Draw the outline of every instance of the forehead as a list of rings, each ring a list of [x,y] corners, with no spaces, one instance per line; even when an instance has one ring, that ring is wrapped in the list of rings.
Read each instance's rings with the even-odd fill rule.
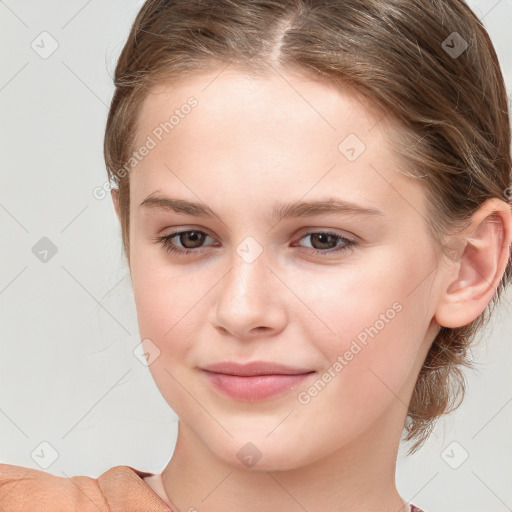
[[[232,71],[215,72],[202,74],[155,88],[146,98],[140,112],[137,136],[137,147],[152,138],[154,146],[138,165],[130,178],[135,199],[142,199],[156,190],[173,189],[180,180],[179,189],[190,196],[186,183],[205,196],[215,189],[235,194],[245,191],[253,196],[258,191],[264,194],[286,193],[302,196],[309,190],[319,193],[336,190],[346,198],[362,198],[371,203],[403,207],[412,202],[418,210],[424,207],[423,190],[396,171],[401,162],[389,147],[390,125],[350,90],[344,90],[299,74],[279,72],[256,78]]]
[[[273,133],[278,132],[318,134],[322,139],[324,134],[349,128],[361,135],[371,126],[375,126],[382,116],[372,113],[372,106],[353,90],[339,88],[297,71],[278,71],[255,77],[233,69],[205,72],[154,87],[144,99],[138,121],[138,141],[161,123],[169,120],[173,113],[180,114],[180,110],[192,96],[198,102],[198,108],[193,108],[196,120],[194,128],[196,132],[203,120],[207,123],[215,121],[217,126],[230,128],[234,120],[239,129],[257,127],[259,132]],[[189,123],[181,123],[180,131],[186,130]],[[213,137],[220,134],[218,129],[209,134]],[[374,136],[379,136],[379,130],[375,130]],[[338,116],[341,108],[343,115]]]

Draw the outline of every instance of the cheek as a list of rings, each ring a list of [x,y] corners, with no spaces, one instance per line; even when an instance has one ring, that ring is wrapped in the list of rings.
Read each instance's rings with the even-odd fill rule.
[[[297,399],[304,414],[309,418],[318,418],[320,422],[326,422],[325,410],[329,410],[329,423],[337,426],[340,438],[347,440],[369,425],[392,406],[401,411],[407,409],[414,375],[421,365],[421,346],[425,333],[426,326],[419,325],[418,315],[423,315],[421,304],[406,296],[410,289],[403,293],[398,293],[403,288],[397,283],[381,294],[374,287],[375,293],[360,300],[352,295],[351,300],[341,301],[342,308],[333,308],[331,304],[324,312],[331,311],[327,317],[337,336],[314,337],[314,331],[309,332],[308,336],[322,352],[326,366],[319,370],[318,380],[311,386],[297,389]]]
[[[160,392],[176,413],[184,414],[191,407],[190,398],[185,389],[190,378],[187,357],[194,345],[197,335],[198,329],[202,328],[196,318],[206,318],[205,303],[200,300],[204,292],[204,286],[195,285],[183,275],[183,270],[173,272],[171,267],[159,263],[158,266],[149,264],[137,266],[132,274],[132,280],[136,306],[139,330],[141,339],[150,339],[159,356],[149,365],[149,369]]]
[[[430,294],[432,261],[424,257],[428,250],[428,245],[419,250],[405,247],[390,246],[375,251],[375,256],[346,268],[340,267],[340,272],[310,281],[301,281],[301,297],[316,314],[306,335],[322,353],[327,366],[332,365],[340,356],[344,356],[343,379],[350,379],[360,398],[367,391],[380,387],[384,393],[386,384],[397,393],[415,366],[433,314],[433,306]],[[380,377],[385,384],[379,382]]]
[[[431,283],[429,277],[433,267],[433,262],[424,257],[425,251],[412,250],[395,244],[372,249],[371,253],[364,253],[355,254],[334,271],[324,272],[318,270],[308,276],[304,270],[287,274],[288,283],[295,289],[306,308],[316,314],[317,326],[321,323],[341,340],[354,337],[375,325],[379,331],[388,330],[389,324],[404,324],[410,330],[418,329],[423,325],[428,326],[429,297],[427,292]],[[403,310],[397,315],[397,309]]]
[[[170,264],[164,250],[152,247],[141,247],[135,243],[131,255],[131,277],[141,336],[145,337],[154,338],[165,344],[174,337],[176,332],[182,331],[190,320],[201,308],[201,297],[208,289],[204,280],[205,274],[189,267]],[[145,244],[140,240],[139,245]]]
[[[191,376],[191,367],[198,361],[194,356],[194,349],[201,338],[200,331],[204,329],[209,307],[207,293],[218,279],[218,274],[210,271],[200,271],[182,266],[174,266],[166,263],[164,257],[134,250],[132,262],[132,281],[141,340],[148,339],[157,347],[158,357],[148,367],[162,395],[175,411],[180,412],[190,406],[190,396],[184,391]]]

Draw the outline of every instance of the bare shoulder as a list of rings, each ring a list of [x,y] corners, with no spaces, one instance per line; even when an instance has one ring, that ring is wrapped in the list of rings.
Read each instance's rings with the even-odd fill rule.
[[[15,465],[0,463],[0,509],[4,512],[11,512],[23,510],[39,511],[50,510],[56,512],[73,510],[101,512],[107,512],[109,509],[98,486],[96,479],[85,476],[75,476],[71,477],[59,476],[41,470]]]

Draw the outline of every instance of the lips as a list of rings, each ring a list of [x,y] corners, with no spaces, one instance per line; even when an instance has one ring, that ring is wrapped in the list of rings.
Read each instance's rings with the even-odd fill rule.
[[[268,362],[253,362],[246,364],[241,364],[229,362],[221,362],[202,368],[203,373],[212,387],[224,395],[234,399],[251,402],[271,397],[293,389],[299,384],[312,376],[316,372],[310,369],[293,367],[286,365]]]
[[[232,362],[221,362],[210,365],[201,369],[208,371],[232,375],[246,376],[263,375],[294,375],[308,373],[314,371],[309,368],[300,368],[272,362],[258,361],[243,364]]]

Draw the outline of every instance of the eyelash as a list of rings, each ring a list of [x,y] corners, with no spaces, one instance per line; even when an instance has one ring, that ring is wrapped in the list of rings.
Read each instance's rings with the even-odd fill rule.
[[[204,234],[209,237],[208,233],[198,230],[185,230],[181,231],[176,231],[166,235],[152,238],[156,243],[160,243],[167,252],[182,255],[187,255],[198,252],[201,248],[195,249],[180,249],[171,243],[171,239],[172,239],[182,234],[193,232]],[[309,232],[303,235],[300,239],[307,237],[314,234],[323,234],[333,236],[344,244],[338,247],[325,250],[310,249],[310,252],[323,256],[328,256],[328,255],[341,253],[354,247],[357,243],[355,240],[344,237],[336,233],[324,231],[312,231],[314,232]]]

